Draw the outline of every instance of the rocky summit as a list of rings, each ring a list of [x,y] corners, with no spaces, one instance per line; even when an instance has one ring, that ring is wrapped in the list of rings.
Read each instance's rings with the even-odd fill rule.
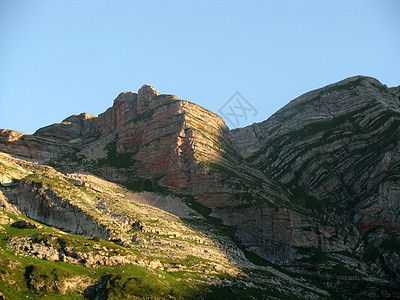
[[[400,87],[389,88],[371,77],[356,76],[305,94],[293,100],[265,121],[231,131],[220,116],[202,107],[173,95],[161,94],[153,86],[145,85],[137,92],[124,92],[118,95],[111,107],[97,117],[87,113],[71,116],[59,123],[40,128],[32,135],[2,128],[0,133],[0,299],[41,298],[88,299],[400,299]]]

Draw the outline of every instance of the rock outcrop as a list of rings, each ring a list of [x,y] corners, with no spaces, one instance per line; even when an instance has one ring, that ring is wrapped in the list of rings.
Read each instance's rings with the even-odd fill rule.
[[[123,92],[115,99],[112,107],[97,117],[85,113],[71,116],[62,122],[38,130],[32,136],[8,130],[0,130],[0,151],[38,162],[49,164],[62,173],[89,172],[107,180],[123,185],[136,192],[151,191],[160,196],[144,197],[141,203],[165,201],[172,195],[184,197],[208,216],[217,219],[222,227],[230,231],[235,241],[244,249],[294,272],[313,276],[337,290],[346,289],[345,281],[350,280],[362,284],[374,281],[381,290],[380,280],[399,283],[400,206],[400,87],[389,88],[372,78],[356,76],[305,94],[295,99],[264,122],[231,131],[219,116],[195,104],[172,95],[161,94],[152,87],[145,84],[138,92]],[[64,198],[42,183],[31,183],[25,174],[22,181],[7,189],[13,189],[16,196],[6,195],[15,206],[28,216],[53,226],[76,233],[97,236],[110,240],[112,235],[129,245],[129,238],[154,250],[157,244],[144,238],[151,230],[135,223],[124,223],[141,229],[132,237],[108,226],[106,231],[100,226],[113,223],[115,218],[84,219],[93,214],[78,205],[62,202]],[[154,205],[187,217],[197,215],[181,203],[177,205]],[[84,179],[67,176],[65,180],[82,193]],[[81,220],[95,225],[89,231],[78,230]],[[63,217],[68,225],[75,224],[74,230],[59,225]],[[231,256],[239,256],[242,263],[245,259],[238,249]],[[67,214],[56,218],[60,206]],[[10,182],[11,175],[3,175],[1,181]],[[117,205],[126,205],[120,199]],[[79,218],[70,219],[78,214]]]
[[[360,236],[369,241],[370,233],[381,227],[395,236],[395,240],[399,241],[400,217],[400,100],[397,88],[388,88],[373,78],[357,76],[306,94],[294,100],[264,122],[230,132],[231,138],[248,164],[261,171],[287,187],[298,200],[320,221],[328,222],[335,228],[346,227],[349,231],[354,225]],[[378,242],[374,242],[376,246],[385,241],[385,235],[381,235]],[[357,242],[367,247],[362,241],[359,237]],[[244,136],[248,138],[244,144]]]

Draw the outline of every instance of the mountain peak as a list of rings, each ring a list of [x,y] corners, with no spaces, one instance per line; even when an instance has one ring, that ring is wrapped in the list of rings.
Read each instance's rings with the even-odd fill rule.
[[[33,136],[0,129],[0,151],[13,155],[0,155],[0,233],[7,238],[0,244],[0,253],[7,253],[5,243],[18,254],[53,253],[56,261],[75,262],[64,258],[70,251],[53,236],[45,243],[37,242],[43,231],[27,239],[27,231],[11,230],[1,222],[1,206],[14,204],[24,215],[21,219],[34,218],[42,223],[78,234],[85,234],[102,239],[100,249],[112,242],[131,247],[139,256],[122,260],[143,267],[142,261],[156,256],[159,275],[165,273],[170,278],[172,272],[192,272],[191,266],[197,266],[202,278],[221,268],[215,260],[215,249],[204,249],[209,243],[225,249],[223,254],[244,270],[238,280],[254,285],[265,282],[262,293],[272,288],[274,264],[290,272],[281,274],[298,274],[278,287],[289,286],[286,295],[304,296],[294,284],[310,284],[306,294],[313,298],[331,298],[331,290],[344,298],[381,298],[381,294],[399,298],[400,266],[400,209],[398,203],[400,187],[399,127],[400,121],[400,87],[388,88],[372,77],[355,76],[299,96],[264,122],[230,131],[221,117],[194,103],[166,94],[161,94],[150,85],[143,85],[138,92],[121,92],[112,106],[95,118],[88,114],[73,115],[61,122],[39,129]],[[262,265],[245,275],[254,265],[246,260],[247,252],[265,259],[266,263],[254,256]],[[183,225],[187,224],[214,239],[215,243],[200,237]],[[165,209],[170,215],[155,211],[141,204],[149,204]],[[102,261],[111,262],[108,251],[97,252]],[[39,163],[17,160],[11,156],[20,156]],[[19,276],[19,286],[26,286],[26,278]],[[105,286],[103,276],[95,286]],[[42,163],[51,164],[58,171],[49,169]],[[237,242],[246,254],[233,247]],[[135,199],[142,199],[139,205],[131,205]],[[215,265],[210,273],[208,261]],[[129,187],[133,193],[115,183]],[[22,233],[18,244],[15,236]],[[245,294],[232,294],[231,299]],[[312,278],[308,283],[303,275]],[[181,216],[186,223],[178,223]],[[371,287],[364,292],[364,286]],[[48,244],[51,250],[44,248]]]
[[[138,94],[138,98],[141,99],[149,101],[153,99],[156,96],[160,95],[160,94],[154,87],[150,85],[145,84],[139,89]]]
[[[68,117],[62,121],[62,123],[71,122],[79,122],[79,121],[91,119],[95,118],[97,117],[89,113],[83,112],[85,113],[78,114],[80,115],[75,114]]]

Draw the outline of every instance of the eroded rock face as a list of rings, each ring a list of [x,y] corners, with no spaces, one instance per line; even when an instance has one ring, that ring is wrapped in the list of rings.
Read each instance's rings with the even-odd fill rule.
[[[115,255],[111,249],[107,249],[106,247],[97,249],[99,253],[83,252],[78,251],[72,247],[60,246],[56,247],[55,244],[58,244],[56,237],[51,237],[41,241],[36,237],[29,237],[21,238],[13,237],[7,241],[7,247],[11,250],[19,254],[29,254],[39,259],[42,259],[50,261],[60,261],[75,264],[83,264],[88,267],[91,267],[101,265],[123,265],[132,263],[137,257],[130,255]]]
[[[9,199],[22,213],[31,218],[38,221],[72,233],[89,236],[96,236],[106,240],[110,239],[110,232],[106,227],[101,225],[91,216],[58,195],[51,189],[42,183],[30,183],[24,180],[18,185],[18,190],[12,192],[16,197],[10,197]]]
[[[240,129],[230,130],[219,116],[197,105],[170,95],[161,94],[147,84],[137,92],[123,92],[115,99],[112,107],[96,118],[86,114],[71,116],[59,124],[54,124],[39,130],[32,136],[4,130],[0,132],[0,150],[33,159],[50,162],[60,170],[71,172],[78,168],[92,172],[111,181],[128,185],[140,191],[146,186],[189,196],[208,208],[212,215],[231,228],[238,243],[260,256],[283,265],[301,268],[310,264],[305,253],[330,253],[338,260],[346,262],[357,259],[364,268],[363,256],[371,245],[378,250],[381,260],[376,260],[376,270],[383,274],[380,261],[384,261],[390,270],[394,270],[398,262],[395,249],[381,247],[389,237],[399,242],[400,218],[399,170],[400,162],[400,88],[388,88],[373,78],[357,76],[305,94],[291,102],[266,121]],[[336,252],[354,253],[358,258],[338,257]],[[378,227],[384,228],[384,232],[370,233]]]
[[[241,129],[230,131],[231,138],[248,163],[287,187],[312,213],[317,219],[327,221],[335,228],[355,226],[360,234],[368,240],[368,232],[380,226],[391,232],[399,239],[399,233],[400,169],[400,101],[397,88],[388,88],[373,78],[357,76],[306,94],[292,101],[266,121]],[[376,237],[381,243],[385,238],[385,234]]]
[[[374,79],[360,76],[350,78],[338,83],[306,94],[294,100],[266,121],[246,128],[231,131],[231,137],[249,163],[290,188],[302,187],[307,195],[326,200],[341,206],[351,201],[358,202],[372,194],[383,193],[390,198],[390,207],[397,207],[394,199],[398,198],[398,180],[390,178],[390,174],[397,173],[400,149],[400,102],[395,93]],[[243,135],[249,135],[250,145],[259,144],[258,148],[247,147],[243,140]]]
[[[274,262],[282,262],[286,263],[302,257],[297,248],[315,248],[326,252],[345,251],[352,251],[361,240],[361,236],[350,232],[339,234],[332,226],[319,224],[319,222],[311,217],[292,210],[287,208],[276,208],[265,205],[255,205],[239,209],[226,209],[222,208],[214,211],[213,215],[222,219],[224,224],[236,228],[236,237],[240,243],[260,256]]]
[[[23,157],[27,159],[31,159],[44,162],[48,162],[59,155],[59,153],[65,152],[72,151],[74,152],[78,150],[77,148],[67,144],[62,144],[63,148],[58,141],[53,140],[29,135],[12,130],[0,129],[0,150],[6,153],[10,153],[10,154]]]
[[[92,119],[96,117],[87,113],[83,113],[79,115],[73,115],[67,118],[60,123],[47,126],[36,131],[34,135],[62,141],[66,142],[78,139],[82,136],[85,131],[87,131],[87,126],[91,123],[86,121]]]
[[[134,193],[119,185],[86,173],[63,174],[50,167],[41,165],[0,153],[0,166],[3,173],[15,177],[15,181],[12,185],[0,186],[0,190],[6,203],[13,203],[21,212],[16,212],[17,221],[9,218],[0,209],[0,231],[6,231],[2,225],[10,224],[22,233],[31,234],[27,236],[11,236],[7,241],[7,247],[18,255],[35,257],[39,259],[84,265],[90,267],[106,265],[120,265],[131,264],[148,269],[168,270],[172,272],[195,270],[208,277],[224,272],[232,276],[237,276],[239,272],[237,265],[250,265],[241,250],[228,238],[208,231],[209,226],[203,217],[188,206],[183,198],[175,197],[171,195],[165,196],[147,192]],[[64,231],[49,230],[41,231],[44,225],[40,225],[32,219]],[[196,257],[197,263],[189,266],[181,262],[187,258]],[[193,219],[198,226],[195,231],[186,222]],[[87,236],[78,238],[64,232],[68,232]],[[30,216],[29,227],[25,216]],[[161,211],[157,205],[166,209]],[[179,217],[185,218],[185,224]],[[207,269],[207,274],[202,272]]]

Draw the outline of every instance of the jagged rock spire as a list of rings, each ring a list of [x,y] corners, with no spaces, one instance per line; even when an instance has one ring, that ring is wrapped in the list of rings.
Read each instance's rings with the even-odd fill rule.
[[[140,113],[144,111],[148,106],[149,102],[156,96],[160,95],[160,94],[154,87],[145,84],[139,89],[138,93],[137,108],[137,112]]]
[[[153,86],[145,84],[139,89],[138,93],[138,97],[141,98],[145,99],[149,101],[155,96],[160,95],[160,94]]]

